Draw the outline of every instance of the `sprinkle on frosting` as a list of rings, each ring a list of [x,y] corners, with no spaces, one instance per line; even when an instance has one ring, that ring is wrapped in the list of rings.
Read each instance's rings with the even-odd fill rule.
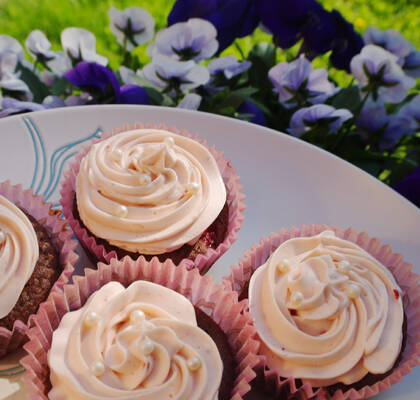
[[[249,307],[261,341],[261,352],[266,356],[268,365],[284,377],[292,376],[316,386],[326,386],[337,383],[351,384],[361,379],[368,373],[381,374],[391,369],[400,353],[402,338],[403,309],[401,297],[393,294],[401,291],[391,272],[362,248],[351,242],[339,238],[331,231],[326,231],[312,237],[293,238],[281,244],[265,263],[254,272],[249,285]],[[290,263],[290,270],[279,275],[278,266],[286,257]]]
[[[216,218],[226,202],[226,189],[215,159],[205,147],[195,140],[163,130],[151,129],[140,129],[117,134],[92,146],[89,152],[82,161],[76,184],[77,205],[80,216],[87,228],[95,235],[106,240],[111,244],[129,251],[147,254],[160,254],[175,250],[185,244],[194,244],[205,230]]]
[[[58,328],[54,331],[51,348],[48,354],[48,362],[50,366],[52,389],[47,396],[53,400],[67,400],[80,399],[85,400],[104,399],[149,400],[155,399],[166,400],[217,400],[218,390],[221,382],[223,366],[217,347],[211,338],[197,326],[194,309],[191,303],[183,296],[165,287],[145,281],[136,281],[126,289],[119,282],[110,282],[93,294],[81,309],[65,314]],[[99,315],[97,323],[87,327],[85,322],[88,315]]]
[[[6,317],[13,308],[18,300],[23,288],[32,274],[39,256],[39,249],[37,237],[32,224],[23,212],[6,198],[0,195],[0,277],[0,318]]]

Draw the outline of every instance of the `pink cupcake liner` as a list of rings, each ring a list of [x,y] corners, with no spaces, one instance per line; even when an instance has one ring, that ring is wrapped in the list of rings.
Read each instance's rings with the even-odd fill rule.
[[[155,256],[150,262],[145,260],[141,255],[136,261],[127,256],[120,260],[112,259],[110,264],[98,263],[98,270],[85,269],[85,276],[73,276],[73,284],[65,285],[63,291],[54,293],[47,302],[43,303],[33,321],[35,326],[28,331],[29,342],[23,346],[28,354],[20,361],[26,369],[23,379],[27,386],[30,399],[47,399],[50,386],[47,353],[50,348],[53,332],[58,326],[63,316],[66,312],[78,309],[84,304],[91,294],[110,281],[117,281],[126,286],[137,280],[145,280],[160,284],[176,291],[187,297],[191,302],[209,315],[221,328],[226,334],[237,361],[237,377],[235,381],[231,399],[241,400],[243,395],[250,390],[249,382],[256,376],[253,368],[259,361],[257,354],[259,344],[254,338],[256,333],[251,323],[249,316],[243,313],[243,304],[238,302],[236,293],[225,289],[222,285],[216,285],[209,276],[202,277],[197,270],[189,270],[184,262],[176,267],[170,259],[161,264]]]
[[[60,264],[63,269],[58,279],[53,286],[49,296],[53,293],[59,290],[68,282],[70,277],[74,270],[74,265],[79,257],[74,251],[77,245],[77,241],[71,240],[72,233],[66,226],[66,221],[61,216],[61,212],[53,210],[51,204],[44,202],[42,196],[34,195],[33,190],[26,190],[22,189],[21,185],[11,185],[9,181],[0,183],[0,194],[24,210],[44,226],[48,232],[51,240],[59,252],[59,256]],[[33,319],[34,315],[31,315],[26,324],[20,320],[16,320],[11,331],[4,327],[0,327],[0,358],[18,348],[26,338],[26,333],[29,327],[33,325]]]
[[[108,262],[113,258],[118,258],[115,251],[107,252],[103,245],[99,245],[94,237],[90,235],[86,229],[81,227],[79,220],[75,219],[72,212],[76,182],[76,178],[78,174],[81,160],[88,152],[91,146],[96,143],[111,136],[128,130],[148,128],[166,130],[196,140],[207,148],[214,157],[217,163],[227,190],[227,201],[229,209],[229,221],[226,236],[223,242],[215,249],[209,248],[207,253],[198,255],[194,261],[186,259],[181,261],[188,263],[189,268],[195,267],[203,274],[208,271],[212,264],[226,252],[236,240],[244,218],[243,213],[245,207],[243,200],[245,197],[241,191],[242,187],[239,183],[239,177],[235,174],[235,170],[231,165],[229,160],[225,159],[223,153],[216,150],[214,146],[209,146],[205,140],[198,139],[198,135],[192,135],[185,130],[180,131],[174,127],[169,128],[163,124],[157,125],[151,123],[147,124],[137,123],[134,125],[126,125],[121,129],[114,129],[112,134],[103,132],[101,140],[96,138],[76,156],[74,162],[69,164],[69,170],[65,171],[61,191],[61,203],[63,207],[63,212],[75,234],[84,247],[94,254],[99,261]]]
[[[266,261],[269,256],[286,240],[296,237],[304,237],[316,235],[326,230],[333,230],[337,237],[351,241],[363,248],[384,265],[390,269],[404,293],[404,308],[407,320],[407,334],[406,345],[399,364],[388,377],[371,385],[367,385],[359,390],[352,388],[343,393],[341,389],[336,391],[332,397],[335,400],[348,400],[364,399],[375,395],[388,389],[393,385],[401,380],[403,376],[409,374],[414,366],[419,365],[420,345],[420,293],[419,276],[412,272],[412,265],[404,261],[402,255],[394,253],[389,245],[382,245],[379,239],[369,237],[367,233],[358,233],[352,228],[344,230],[326,225],[304,225],[299,228],[293,227],[289,230],[281,229],[279,233],[272,233],[267,237],[261,239],[259,244],[253,245],[251,250],[245,252],[243,257],[236,266],[232,267],[229,275],[223,278],[223,285],[228,289],[241,293],[250,279],[253,272]],[[292,398],[309,398],[324,399],[331,398],[324,389],[318,389],[315,393],[310,384],[298,385],[294,378],[282,378],[275,372],[269,370],[264,356],[259,355],[261,362],[256,370],[260,377],[262,376],[266,387],[275,388],[278,398],[287,398],[286,393]],[[247,305],[247,300],[242,301]]]

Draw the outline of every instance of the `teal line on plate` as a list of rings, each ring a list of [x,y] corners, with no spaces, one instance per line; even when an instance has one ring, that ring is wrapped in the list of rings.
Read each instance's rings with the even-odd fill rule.
[[[44,144],[42,140],[42,137],[38,129],[35,124],[30,117],[23,117],[24,121],[28,128],[29,129],[36,134],[37,137],[41,148],[42,160],[42,170],[41,179],[37,187],[34,191],[37,195],[40,190],[44,181],[46,173],[46,153]]]
[[[51,192],[46,193],[44,197],[45,200],[48,201],[50,197],[54,192],[61,176],[63,167],[67,160],[77,154],[77,152],[73,152],[65,157],[61,162],[58,172],[58,174],[56,175],[54,184],[50,191]]]
[[[61,157],[63,157],[66,152],[72,148],[82,143],[90,140],[94,138],[99,138],[101,133],[102,129],[98,127],[92,134],[87,137],[74,142],[63,145],[53,152],[52,156],[50,160],[50,178],[47,187],[44,192],[44,194],[49,193],[46,197],[46,201],[50,197],[55,190],[56,184],[54,186],[51,191],[51,185],[53,184],[54,180],[56,172],[56,167],[58,162]],[[60,178],[62,168],[60,168],[60,172],[58,176]],[[57,183],[57,178],[55,180]]]
[[[25,371],[25,369],[24,369],[17,371],[17,372],[5,374],[0,373],[0,377],[10,377],[19,375],[24,373]]]
[[[24,118],[22,119],[27,128],[33,143],[35,156],[35,163],[34,172],[30,188],[33,188],[34,185],[36,180],[38,170],[38,166],[39,160],[38,151],[36,141],[33,133],[31,129],[31,128],[26,120],[26,118]]]
[[[16,366],[11,368],[0,370],[0,377],[8,377],[15,376],[21,374],[25,372],[25,368],[21,365],[20,364]]]

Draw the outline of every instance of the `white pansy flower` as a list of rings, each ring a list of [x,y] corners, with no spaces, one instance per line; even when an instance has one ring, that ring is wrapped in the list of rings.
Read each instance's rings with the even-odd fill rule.
[[[195,93],[189,93],[191,94],[186,95],[178,105],[177,107],[179,108],[192,110],[196,110],[198,109],[200,105],[203,97]]]
[[[10,51],[6,51],[0,54],[0,87],[7,90],[12,91],[17,91],[31,93],[26,83],[19,79],[19,75],[15,71],[19,60],[19,56],[15,53]]]
[[[64,52],[59,52],[55,53],[55,58],[47,62],[48,67],[49,67],[54,75],[58,76],[62,76],[68,71],[72,68],[72,65],[70,57]]]
[[[243,61],[244,62],[239,62],[235,56],[230,55],[228,56],[214,59],[209,63],[208,68],[210,74],[215,75],[221,73],[223,73],[227,80],[231,78],[244,72],[251,67],[251,62],[247,60]]]
[[[182,61],[189,60],[201,61],[212,57],[216,52],[218,48],[218,41],[216,40],[217,32],[214,26],[209,22],[205,20],[197,18],[192,18],[185,22],[180,22],[160,31],[156,36],[155,42],[148,48],[148,54],[152,57],[157,54],[160,54],[175,58]]]
[[[0,35],[0,57],[4,52],[8,52],[15,53],[17,56],[19,61],[23,60],[24,58],[24,53],[23,48],[19,42],[15,39],[12,37],[8,35]]]
[[[108,62],[107,58],[96,53],[96,39],[94,35],[87,30],[82,28],[71,27],[64,29],[61,33],[61,43],[64,50],[72,59],[80,61],[81,60],[89,62],[93,62],[101,65],[106,66]]]
[[[124,66],[121,66],[118,70],[119,73],[123,84],[128,85],[133,84],[137,85],[138,83],[136,79],[137,75],[135,71],[131,69]]]
[[[153,38],[155,23],[153,17],[146,10],[139,7],[131,7],[121,10],[111,7],[108,12],[110,20],[110,31],[116,36],[118,43],[126,48],[129,52],[138,46],[148,42]]]
[[[151,63],[145,66],[142,71],[143,77],[145,78],[153,84],[169,92],[173,89],[176,90],[180,90],[183,92],[195,88],[208,82],[210,76],[208,71],[204,66],[198,65],[193,61],[178,61],[172,58],[162,55],[156,55],[153,59]]]
[[[30,33],[26,39],[25,43],[26,47],[36,60],[43,60],[47,61],[53,59],[56,53],[51,50],[51,43],[43,32],[39,30],[35,30]]]
[[[45,97],[42,103],[45,107],[50,108],[56,108],[63,107],[66,105],[63,99],[57,96],[50,95],[46,97]]]

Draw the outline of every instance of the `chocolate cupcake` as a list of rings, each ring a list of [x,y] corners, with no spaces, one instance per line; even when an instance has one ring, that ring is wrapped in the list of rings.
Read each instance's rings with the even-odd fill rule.
[[[134,259],[142,255],[149,260],[156,255],[160,261],[171,259],[176,265],[185,259],[204,273],[211,265],[234,241],[242,219],[243,205],[238,183],[231,166],[219,153],[197,140],[192,139],[187,133],[162,129],[143,128],[121,132],[112,136],[104,135],[104,139],[93,145],[76,159],[63,184],[62,199],[63,211],[84,248],[98,261],[108,261],[113,257],[121,258],[127,255]]]
[[[76,246],[76,242],[70,241],[71,232],[65,229],[65,221],[60,219],[39,196],[34,196],[31,191],[23,191],[20,186],[13,186],[6,182],[0,184],[0,267],[2,275],[0,286],[0,355],[4,355],[18,347],[24,339],[27,327],[30,323],[30,317],[38,311],[39,304],[46,300],[52,289],[57,289],[67,282],[77,257],[73,250]]]
[[[255,375],[250,367],[259,361],[255,354],[257,344],[252,338],[254,332],[247,317],[242,312],[243,306],[237,302],[237,295],[211,283],[210,279],[199,276],[198,271],[188,271],[183,263],[177,267],[169,261],[162,264],[155,258],[149,263],[142,257],[134,261],[126,256],[121,262],[113,258],[110,265],[98,264],[98,271],[86,270],[86,276],[74,278],[75,284],[65,286],[64,291],[42,305],[36,319],[36,328],[29,333],[31,341],[24,346],[29,355],[21,361],[27,370],[24,379],[28,386],[30,398],[70,399],[77,398],[82,391],[85,399],[108,398],[146,399],[150,398],[187,400],[238,399],[250,389],[248,383]]]
[[[311,226],[289,232],[285,231],[262,240],[259,246],[254,247],[224,281],[228,287],[234,288],[249,300],[249,309],[261,344],[259,353],[261,357],[259,376],[254,382],[255,389],[274,398],[291,398],[296,395],[305,398],[365,398],[384,390],[400,379],[414,359],[418,363],[418,352],[415,348],[417,339],[410,337],[410,329],[419,317],[417,310],[415,317],[408,302],[404,314],[403,299],[418,296],[419,290],[415,279],[411,283],[406,274],[416,277],[409,272],[409,266],[397,255],[392,254],[388,246],[380,246],[378,239],[369,239],[366,234],[357,235],[353,230],[344,231],[324,226]]]

